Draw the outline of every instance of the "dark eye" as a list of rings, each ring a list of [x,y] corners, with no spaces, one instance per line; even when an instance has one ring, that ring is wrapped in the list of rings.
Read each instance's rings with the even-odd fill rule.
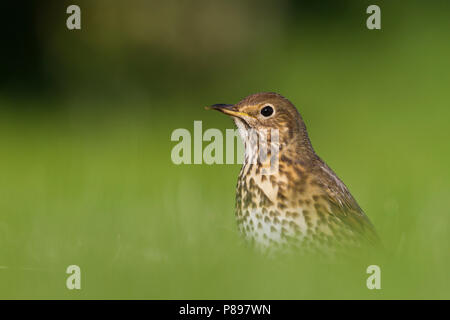
[[[261,113],[264,117],[268,117],[272,115],[274,110],[273,109],[271,106],[266,106],[261,109]]]

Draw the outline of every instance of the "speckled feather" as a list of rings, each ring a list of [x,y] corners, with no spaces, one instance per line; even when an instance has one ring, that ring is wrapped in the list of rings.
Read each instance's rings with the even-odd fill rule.
[[[359,247],[364,243],[374,244],[379,241],[374,228],[345,185],[327,165],[317,156],[312,147],[302,118],[291,102],[277,93],[259,93],[250,96],[224,111],[222,107],[217,109],[232,116],[238,128],[245,145],[245,160],[239,175],[236,190],[236,217],[239,229],[245,238],[262,248],[280,248],[299,249],[306,252],[331,251],[337,248]],[[263,174],[263,167],[267,164],[253,161],[259,146],[246,137],[250,128],[260,131],[264,129],[279,129],[279,171],[270,175]],[[261,108],[268,105],[274,108],[274,114],[266,119],[260,113]]]

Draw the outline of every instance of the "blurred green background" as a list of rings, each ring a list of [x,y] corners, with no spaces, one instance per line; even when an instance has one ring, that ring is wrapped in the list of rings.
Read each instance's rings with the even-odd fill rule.
[[[80,1],[22,1],[1,3],[2,35],[0,87],[0,298],[39,298],[232,299],[260,299],[354,298],[363,299],[450,298],[450,128],[450,40],[449,1],[210,1]],[[203,120],[203,128],[234,128],[230,119],[202,108],[213,103],[233,103],[250,94],[262,91],[275,91],[289,98],[304,116],[315,150],[340,176],[375,225],[386,248],[386,253],[350,262],[328,263],[297,257],[270,259],[257,255],[241,243],[234,220],[234,190],[240,165],[174,165],[171,160],[171,132],[177,128],[193,129],[193,120]],[[82,30],[70,31],[66,28],[66,6],[76,3],[81,7]],[[82,289],[70,291],[65,287],[67,265],[80,265],[82,273]],[[382,30],[366,29],[366,7],[372,3],[381,6]],[[366,289],[366,267],[371,264],[379,264],[382,271],[381,290]]]

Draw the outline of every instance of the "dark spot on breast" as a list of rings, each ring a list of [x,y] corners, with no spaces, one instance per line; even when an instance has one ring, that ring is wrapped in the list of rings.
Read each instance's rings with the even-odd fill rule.
[[[283,193],[279,192],[278,191],[277,199],[280,201],[285,202],[287,199],[285,195]]]
[[[276,178],[274,175],[271,175],[270,178],[269,178],[273,188],[274,187],[275,187],[277,183]]]
[[[305,221],[307,225],[308,229],[308,231],[309,233],[312,229],[312,222],[311,222],[309,217],[305,217]]]
[[[271,210],[269,214],[270,216],[275,217],[279,215],[279,213],[277,211]]]
[[[287,163],[288,164],[292,164],[292,160],[287,157],[284,155],[282,155],[280,160]]]

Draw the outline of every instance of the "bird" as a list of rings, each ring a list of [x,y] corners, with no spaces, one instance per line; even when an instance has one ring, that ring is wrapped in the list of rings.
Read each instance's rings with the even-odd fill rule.
[[[375,246],[380,240],[373,225],[351,194],[348,188],[327,164],[318,156],[313,148],[303,119],[294,104],[280,94],[272,92],[262,92],[250,95],[235,104],[215,104],[207,107],[229,116],[233,119],[244,145],[245,154],[236,187],[235,213],[238,229],[245,240],[264,251],[297,251],[305,253],[323,253],[329,255],[337,254],[342,251],[369,246]],[[262,136],[266,136],[266,157],[260,157]],[[270,170],[274,162],[276,170]]]

